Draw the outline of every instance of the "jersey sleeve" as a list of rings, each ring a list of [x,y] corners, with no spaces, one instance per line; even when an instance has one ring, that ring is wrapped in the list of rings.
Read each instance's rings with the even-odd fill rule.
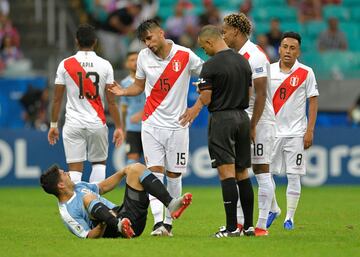
[[[252,73],[252,78],[253,80],[261,77],[266,77],[269,75],[268,72],[267,66],[269,65],[269,61],[267,59],[264,54],[259,54],[257,57],[252,59],[251,67]]]
[[[200,91],[205,90],[212,90],[213,88],[213,75],[211,67],[212,66],[208,64],[210,63],[205,63],[202,68],[198,82],[198,87]]]
[[[55,80],[55,84],[61,85],[65,85],[65,75],[66,71],[64,65],[64,61],[62,61],[59,65],[57,69]]]
[[[112,65],[108,62],[107,61],[108,70],[106,80],[106,84],[113,84],[114,82],[114,73]]]
[[[306,97],[308,98],[312,97],[317,96],[319,95],[318,88],[318,87],[314,73],[312,69],[310,69],[308,75],[308,77],[306,83]]]
[[[80,238],[86,238],[91,229],[85,220],[81,218],[72,217],[70,213],[67,210],[66,206],[60,206],[59,208],[61,217],[65,225],[68,229],[69,231],[75,235]]]
[[[204,61],[199,57],[192,51],[190,49],[190,70],[194,75],[199,76],[201,72]]]
[[[137,61],[137,67],[135,77],[138,79],[145,79],[146,77],[145,71],[143,65],[143,61],[142,61],[144,57],[143,52],[141,51],[138,56]]]
[[[99,194],[99,188],[97,183],[86,183],[86,186],[92,191],[98,194]]]

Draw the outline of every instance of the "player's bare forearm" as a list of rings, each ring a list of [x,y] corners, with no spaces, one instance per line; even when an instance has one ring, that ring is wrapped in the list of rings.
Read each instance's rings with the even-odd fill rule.
[[[101,195],[113,190],[121,181],[122,179],[125,175],[125,169],[123,169],[118,171],[111,176],[102,181],[98,184],[99,190],[99,191]]]
[[[106,227],[106,224],[101,223],[96,226],[96,227],[89,231],[88,236],[87,234],[87,238],[89,238],[94,239],[103,237]]]
[[[208,106],[211,102],[212,90],[201,90],[200,93],[200,95],[198,99],[200,100],[203,105]]]
[[[127,109],[127,105],[122,104],[121,107],[121,114],[122,126],[124,132],[126,129],[126,123]]]
[[[128,96],[135,96],[139,95],[144,91],[145,87],[145,79],[139,79],[135,78],[135,80],[133,84],[127,88],[123,89],[125,90],[125,95]]]
[[[108,104],[108,107],[109,113],[114,123],[116,128],[122,128],[121,123],[120,113],[118,108],[114,94],[113,94],[107,90],[105,90],[105,93]],[[106,88],[110,87],[110,85],[107,85]]]
[[[314,131],[316,121],[317,117],[318,105],[318,97],[316,96],[309,98],[309,105],[308,116],[308,120],[307,131],[312,132]]]
[[[59,115],[61,107],[63,97],[65,90],[65,86],[63,85],[55,85],[55,87],[53,101],[51,112],[51,122],[57,122],[58,120]]]
[[[251,128],[256,128],[257,124],[261,117],[265,107],[265,105],[267,94],[267,77],[262,77],[254,80],[255,94],[255,98],[252,116],[250,126],[251,124]]]

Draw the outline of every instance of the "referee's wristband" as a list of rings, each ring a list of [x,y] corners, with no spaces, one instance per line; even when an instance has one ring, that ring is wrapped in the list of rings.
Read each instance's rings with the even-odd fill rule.
[[[58,127],[58,123],[56,122],[50,122],[50,128],[57,128]]]

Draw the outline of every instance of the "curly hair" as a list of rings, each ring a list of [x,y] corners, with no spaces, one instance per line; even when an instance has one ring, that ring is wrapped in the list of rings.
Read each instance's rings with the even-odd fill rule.
[[[231,14],[224,17],[224,22],[228,25],[233,27],[237,29],[242,33],[248,36],[249,35],[250,35],[252,27],[250,20],[247,18],[245,14],[241,13],[239,14]]]

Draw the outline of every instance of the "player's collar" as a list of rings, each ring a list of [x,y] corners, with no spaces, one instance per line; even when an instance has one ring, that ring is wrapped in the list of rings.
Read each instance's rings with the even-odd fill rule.
[[[75,54],[77,55],[88,56],[93,56],[97,54],[93,51],[79,51]]]
[[[299,63],[297,59],[296,59],[294,64],[291,69],[287,72],[283,72],[281,69],[280,64],[281,61],[278,62],[278,65],[280,72],[284,73],[288,73],[289,74],[293,72],[299,67]]]
[[[246,50],[251,43],[250,39],[248,39],[241,48],[240,47],[239,53],[242,53],[242,51],[246,51]]]
[[[157,59],[162,61],[166,60],[170,60],[172,58],[176,51],[175,43],[171,40],[170,39],[166,39],[166,43],[171,43],[171,49],[168,55],[168,56],[163,59],[151,51],[151,52],[155,57]]]

